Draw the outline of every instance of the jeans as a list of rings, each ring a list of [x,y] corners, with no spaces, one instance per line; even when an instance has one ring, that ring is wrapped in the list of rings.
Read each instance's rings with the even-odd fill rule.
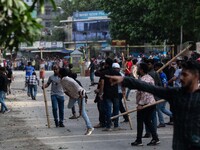
[[[157,132],[157,118],[156,109],[153,109],[152,116],[151,117],[151,121],[156,132]],[[146,125],[145,126],[146,134],[150,134],[150,131]]]
[[[64,96],[55,95],[51,95],[52,107],[52,109],[55,123],[56,122],[58,122],[57,107],[59,110],[59,122],[62,123],[63,123],[64,117]]]
[[[1,112],[7,111],[8,109],[5,103],[5,92],[4,91],[0,91],[0,98],[1,108]]]
[[[94,82],[94,72],[90,72],[90,76],[91,84],[95,83]]]
[[[172,112],[171,111],[166,109],[165,107],[167,102],[166,101],[157,105],[157,109],[158,117],[160,124],[165,124],[163,114],[161,113],[163,113],[169,116],[170,117],[172,117]]]
[[[101,126],[104,127],[106,126],[105,119],[105,105],[103,101],[104,100],[100,100],[97,102],[97,106],[99,113],[99,121]]]
[[[37,85],[29,85],[31,98],[34,99],[32,98],[36,98],[37,92]]]
[[[119,109],[121,113],[127,112],[126,111],[126,110],[123,105],[122,100],[123,96],[122,93],[119,93]],[[126,121],[130,120],[128,118],[128,115],[123,115],[124,120]]]
[[[109,119],[113,116],[112,115],[114,116],[119,114],[119,100],[118,98],[114,98],[110,99],[108,98],[106,98],[102,101],[104,101],[105,107],[105,116],[106,124],[106,128],[111,128],[111,119]],[[119,125],[119,117],[113,120],[114,122],[114,127],[118,127]],[[112,104],[113,106],[113,114],[112,111]]]
[[[127,101],[131,90],[132,89],[127,88],[126,97]]]
[[[140,142],[142,141],[143,125],[144,123],[148,128],[149,130],[152,135],[153,139],[157,140],[158,138],[156,131],[151,120],[152,120],[152,115],[156,108],[154,107],[156,106],[151,106],[153,107],[149,107],[144,109],[137,112],[137,141]]]
[[[81,114],[86,124],[86,126],[88,129],[92,128],[92,125],[87,114],[86,109],[85,111],[85,106],[86,102],[85,104],[85,98],[81,98],[83,99],[69,99],[68,106],[68,108],[72,108],[76,102],[77,100],[78,102],[79,107],[81,107]]]

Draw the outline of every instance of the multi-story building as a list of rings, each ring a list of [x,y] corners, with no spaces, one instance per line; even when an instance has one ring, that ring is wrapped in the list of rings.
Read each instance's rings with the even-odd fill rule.
[[[110,39],[109,26],[110,19],[107,14],[103,11],[90,11],[78,12],[78,11],[73,13],[73,16],[68,18],[68,20],[62,20],[59,22],[67,24],[65,29],[67,33],[67,37],[65,43],[67,49],[79,49],[84,47],[87,49],[88,46],[92,45],[96,49],[100,50],[108,46],[109,45],[108,43]]]
[[[48,35],[49,33],[50,35],[53,27],[53,22],[55,18],[59,15],[60,15],[61,11],[60,9],[54,10],[53,6],[52,5],[49,1],[50,0],[45,0],[45,9],[44,14],[41,13],[38,7],[37,12],[38,16],[37,17],[42,19],[41,25],[42,24],[44,26],[43,31],[45,33]],[[54,0],[57,6],[61,6],[60,5],[62,0]],[[57,7],[59,8],[61,7]]]

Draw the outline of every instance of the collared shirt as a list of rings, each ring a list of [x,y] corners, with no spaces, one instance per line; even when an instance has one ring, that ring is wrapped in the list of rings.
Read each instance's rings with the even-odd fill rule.
[[[174,124],[173,145],[173,150],[186,150],[190,149],[193,144],[199,145],[200,148],[200,94],[200,89],[199,89],[192,93],[189,93],[184,90],[184,88],[178,87],[174,88],[170,87],[165,88],[163,87],[154,86],[145,82],[140,81],[135,79],[125,77],[123,83],[124,86],[129,88],[132,89],[137,89],[139,90],[148,92],[158,96],[159,97],[169,101],[169,102],[173,109]]]
[[[151,104],[155,102],[154,96],[152,94],[145,92],[141,91],[137,91],[136,96],[136,104],[140,105],[144,105]],[[140,80],[151,84],[154,85],[154,79],[149,75],[147,74],[143,76],[140,78]]]
[[[66,76],[67,77],[63,77],[61,81],[61,84],[65,93],[66,94],[72,99],[78,99],[80,96],[79,92],[85,91],[84,90],[73,78]]]
[[[28,84],[31,85],[38,85],[39,83],[39,81],[36,75],[32,75],[28,77]]]

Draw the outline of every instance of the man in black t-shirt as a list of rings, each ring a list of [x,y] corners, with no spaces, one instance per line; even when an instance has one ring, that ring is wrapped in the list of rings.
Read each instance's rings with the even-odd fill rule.
[[[105,121],[106,129],[103,131],[110,131],[111,129],[111,122],[110,117],[111,119],[112,113],[114,116],[119,114],[119,106],[118,89],[118,85],[116,85],[112,86],[108,78],[105,77],[105,75],[115,75],[120,76],[120,73],[112,69],[112,63],[113,63],[112,59],[108,58],[107,58],[105,62],[105,68],[106,68],[102,73],[100,80],[100,90],[99,94],[100,98],[103,102],[103,103],[105,110]],[[114,120],[114,128],[115,130],[119,129],[119,118],[118,118]],[[113,113],[112,112],[112,105],[113,107]]]

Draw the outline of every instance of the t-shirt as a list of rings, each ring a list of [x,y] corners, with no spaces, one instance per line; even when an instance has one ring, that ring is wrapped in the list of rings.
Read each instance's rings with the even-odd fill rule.
[[[103,70],[103,74],[101,78],[104,80],[103,96],[103,98],[110,98],[110,99],[114,98],[118,98],[118,86],[117,84],[112,86],[111,83],[107,77],[104,76],[107,75],[114,75],[121,76],[121,75],[120,73],[116,71],[111,68],[108,69],[107,68],[104,72]]]
[[[30,66],[26,66],[24,70],[26,71],[26,76],[31,76],[34,71],[35,71],[34,67]]]
[[[66,76],[67,77],[63,77],[61,81],[61,84],[65,93],[66,94],[72,99],[78,99],[80,96],[79,92],[85,91],[73,78]]]
[[[177,87],[181,87],[180,77],[182,70],[183,69],[177,69],[174,74],[174,75],[177,79],[175,81],[175,85],[173,86]]]
[[[62,89],[61,81],[61,77],[60,79],[57,75],[53,75],[49,77],[47,84],[50,85],[51,83],[51,95],[55,95],[64,96],[63,87]]]

